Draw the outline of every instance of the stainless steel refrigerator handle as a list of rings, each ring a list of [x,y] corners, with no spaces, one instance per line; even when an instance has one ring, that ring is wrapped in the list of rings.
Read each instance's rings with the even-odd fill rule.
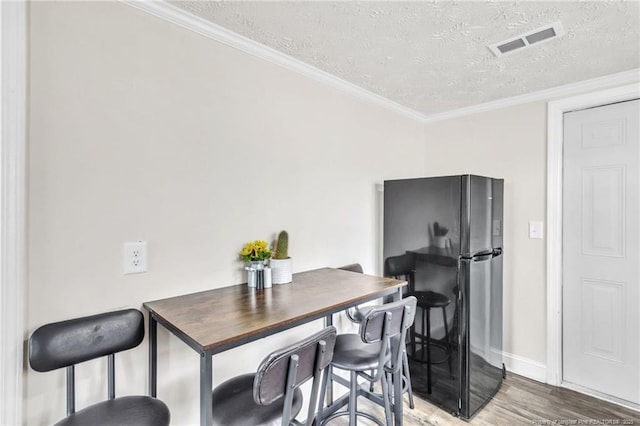
[[[472,261],[477,262],[486,261],[498,256],[502,255],[502,253],[503,253],[501,248],[496,248],[489,251],[478,253],[470,257],[462,257],[462,260]]]
[[[494,251],[490,251],[492,252],[474,255],[471,259],[474,262],[480,262],[490,260],[494,257]]]

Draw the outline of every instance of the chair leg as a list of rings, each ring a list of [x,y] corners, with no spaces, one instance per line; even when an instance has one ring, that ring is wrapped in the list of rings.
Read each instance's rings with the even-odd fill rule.
[[[350,374],[350,383],[349,406],[349,425],[356,425],[357,399],[358,384],[357,383],[357,374],[354,370]]]
[[[416,341],[415,322],[414,320],[414,325],[413,323],[409,330],[410,338],[410,345],[412,349],[412,358],[416,359],[415,358],[416,354],[416,346],[417,344]]]
[[[374,391],[374,382],[371,381],[369,387],[369,391],[372,392]],[[370,375],[373,376],[375,375],[375,370],[373,369],[370,370]]]
[[[403,351],[403,371],[404,371],[403,375],[405,379],[406,383],[408,396],[409,400],[409,406],[412,410],[415,408],[413,396],[411,377],[409,368],[408,357],[407,353],[405,348]]]
[[[427,365],[427,393],[430,394],[432,393],[432,378],[431,357],[430,342],[431,338],[430,331],[430,309],[426,309],[426,316],[424,317],[426,324],[426,343]]]
[[[333,404],[333,385],[332,387],[333,381],[332,377],[333,373],[333,368],[330,364],[326,369],[328,381],[328,387],[326,391],[326,401],[327,405],[329,405]]]
[[[327,389],[327,385],[331,385],[331,381],[328,380],[331,373],[328,368],[324,370],[321,387],[321,391],[320,396],[318,402],[318,410],[316,416],[316,420],[315,425],[318,426],[322,424],[323,418],[323,412],[325,404],[325,396]]]
[[[391,381],[389,377],[389,373],[384,372],[381,377],[382,392],[382,396],[384,403],[385,417],[387,426],[392,426],[393,418],[391,411],[391,407],[390,400],[392,396],[390,390],[390,385]]]
[[[453,380],[452,358],[452,354],[451,347],[449,339],[448,327],[446,315],[446,307],[443,306],[442,309],[445,334],[445,341],[446,349],[448,360],[448,364],[450,376]]]
[[[421,348],[420,361],[424,363],[425,362],[426,346],[426,338],[425,340],[426,332],[426,318],[427,312],[424,308],[422,311],[421,322],[421,335],[420,340]]]

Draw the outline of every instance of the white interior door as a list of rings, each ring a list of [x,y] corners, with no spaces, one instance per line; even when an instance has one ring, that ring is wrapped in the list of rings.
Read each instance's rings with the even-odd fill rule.
[[[639,169],[640,159],[640,136],[639,132],[640,100],[635,100],[564,114],[563,223],[563,381],[594,390],[636,404],[640,404],[640,290],[640,249],[639,205],[640,185]]]

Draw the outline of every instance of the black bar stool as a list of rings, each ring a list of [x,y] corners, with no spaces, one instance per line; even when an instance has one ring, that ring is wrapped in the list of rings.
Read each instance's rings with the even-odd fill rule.
[[[35,330],[29,339],[29,362],[34,371],[45,372],[65,367],[67,371],[67,417],[59,421],[56,426],[90,425],[94,426],[105,425],[169,426],[170,414],[168,407],[160,400],[146,396],[131,396],[115,397],[115,354],[138,346],[144,339],[144,319],[142,313],[135,309],[126,309],[47,324]],[[75,402],[75,365],[87,361],[107,356],[108,362],[108,399],[76,411]]]
[[[431,291],[417,291],[412,294],[418,299],[418,305],[422,310],[422,328],[421,333],[414,332],[414,336],[420,339],[421,347],[421,352],[419,362],[427,362],[427,392],[431,394],[432,380],[432,373],[431,364],[447,361],[450,375],[452,376],[452,358],[446,314],[446,308],[451,302],[449,298],[442,294]],[[445,335],[443,344],[432,342],[431,335],[431,331],[430,310],[433,308],[442,308]],[[431,353],[432,346],[438,347],[442,347],[445,352],[444,358],[437,362],[432,360]],[[426,353],[426,361],[424,358]]]
[[[416,300],[413,296],[402,300],[372,308],[365,316],[360,324],[359,334],[341,334],[337,336],[331,366],[350,373],[349,381],[335,374],[333,380],[349,388],[349,394],[341,398],[325,410],[321,404],[318,416],[321,426],[339,416],[349,416],[349,425],[357,425],[357,416],[364,417],[381,426],[391,426],[393,421],[391,384],[393,375],[401,371],[403,365],[404,339],[415,318]],[[363,396],[384,408],[385,414],[385,422],[370,413],[359,411],[357,407],[358,396]],[[381,382],[382,395],[372,393],[369,386],[363,386],[358,381],[359,377],[369,382]],[[332,384],[327,374],[324,379],[323,392],[320,401],[324,401],[324,393]],[[337,411],[346,401],[348,405],[346,411]],[[373,370],[375,374],[368,374]]]
[[[413,393],[406,349],[404,347],[403,354],[403,366],[402,377],[403,381],[402,386],[402,394],[407,393],[409,400],[409,407],[414,410],[415,406]],[[356,306],[356,307],[345,310],[345,314],[350,321],[356,324],[361,324],[364,317],[376,306]],[[363,272],[362,266],[358,263],[346,265],[338,268],[339,269],[362,274]],[[370,391],[373,392],[373,381],[370,387]],[[370,375],[374,375],[373,371]]]
[[[237,376],[226,381],[215,388],[212,395],[213,413],[213,425],[218,426],[301,425],[295,418],[301,410],[303,397],[300,386],[312,379],[311,393],[305,425],[310,426],[319,422],[317,417],[318,395],[322,373],[330,363],[333,356],[336,339],[336,329],[331,326],[305,339],[273,352],[264,359],[256,372]]]
[[[446,308],[451,302],[450,298],[440,293],[429,291],[415,291],[415,255],[411,253],[406,253],[402,255],[389,257],[385,261],[385,275],[396,278],[404,277],[408,282],[408,289],[407,296],[415,296],[417,300],[417,307],[422,310],[421,321],[422,332],[417,332],[414,324],[409,333],[412,358],[417,361],[427,364],[427,392],[432,393],[432,364],[447,361],[450,375],[453,376],[452,363],[452,356],[446,314]],[[430,312],[432,308],[442,308],[445,335],[443,343],[432,342]],[[434,362],[431,356],[432,345],[436,347],[441,347],[444,351],[444,359]],[[416,357],[417,338],[420,340],[421,351],[420,356]]]

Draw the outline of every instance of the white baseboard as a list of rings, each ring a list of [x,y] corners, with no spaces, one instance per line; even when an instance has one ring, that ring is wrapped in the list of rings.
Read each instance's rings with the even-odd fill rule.
[[[503,351],[503,360],[508,373],[510,372],[544,383],[546,382],[546,365],[537,361],[509,353]]]
[[[640,412],[640,404],[638,404],[625,400],[609,395],[587,388],[574,384],[567,382],[562,382],[561,386],[565,388],[573,390],[577,392],[597,398],[602,400],[634,410]]]

